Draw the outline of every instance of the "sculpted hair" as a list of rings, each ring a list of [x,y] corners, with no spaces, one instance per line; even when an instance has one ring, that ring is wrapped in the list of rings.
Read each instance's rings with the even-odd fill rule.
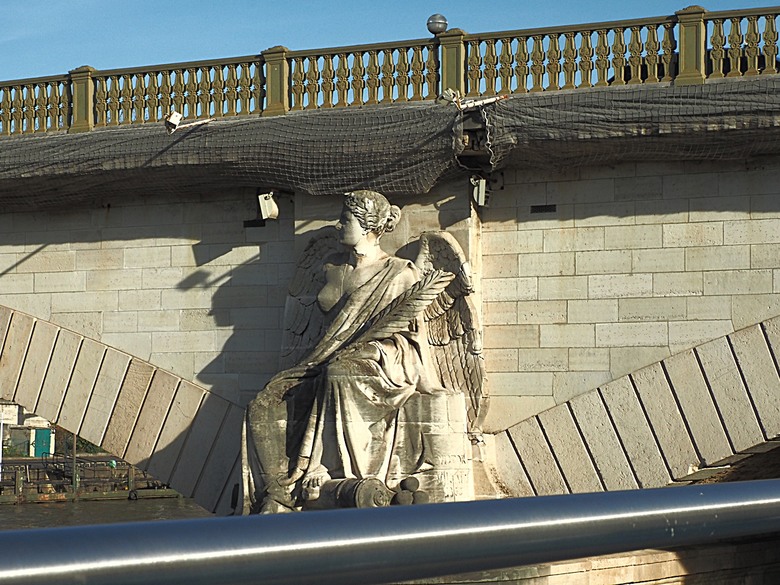
[[[400,208],[390,204],[382,194],[369,190],[360,190],[352,192],[345,193],[344,206],[352,213],[366,232],[372,232],[380,236],[385,233],[390,232],[396,227],[401,214]]]

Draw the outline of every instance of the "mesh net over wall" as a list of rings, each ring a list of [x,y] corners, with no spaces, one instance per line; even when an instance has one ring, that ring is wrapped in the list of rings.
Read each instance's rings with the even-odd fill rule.
[[[102,197],[141,191],[152,193],[205,193],[243,187],[303,191],[316,195],[338,194],[360,188],[374,188],[389,195],[427,192],[439,178],[456,167],[458,114],[453,108],[429,102],[422,104],[304,112],[269,118],[252,117],[215,120],[207,124],[180,128],[169,136],[161,123],[104,129],[80,134],[37,135],[0,139],[0,203],[5,211],[61,207]]]
[[[456,159],[461,152],[461,113],[453,106],[427,102],[292,113],[272,118],[252,117],[216,120],[204,125],[180,128],[170,137],[160,123],[102,129],[81,134],[54,133],[0,139],[0,207],[5,211],[64,207],[133,193],[201,195],[236,188],[303,191],[316,195],[339,195],[348,190],[371,187],[390,196],[426,193],[438,181],[462,168]],[[700,86],[639,85],[519,95],[483,107],[481,113],[488,132],[491,163],[483,163],[486,171],[508,165],[549,169],[630,161],[740,159],[755,155],[780,153],[780,74],[709,82]]]
[[[754,155],[780,152],[780,75],[762,77],[730,79],[698,85],[676,87],[665,84],[639,85],[536,94],[500,101],[485,107],[484,113],[491,139],[493,167],[510,164],[525,167],[547,168],[607,164],[630,161],[743,159]]]

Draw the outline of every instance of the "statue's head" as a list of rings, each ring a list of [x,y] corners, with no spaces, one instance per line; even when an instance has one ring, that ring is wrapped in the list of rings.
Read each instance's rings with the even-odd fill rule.
[[[390,204],[384,196],[376,191],[366,190],[360,190],[352,192],[345,193],[344,209],[350,212],[357,220],[365,233],[373,233],[380,237],[385,233],[392,231],[396,226],[401,214],[400,208]]]

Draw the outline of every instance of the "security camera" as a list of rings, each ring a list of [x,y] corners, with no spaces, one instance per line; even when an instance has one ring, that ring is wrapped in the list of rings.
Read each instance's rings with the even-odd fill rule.
[[[183,115],[173,110],[164,118],[165,127],[169,135],[173,134],[179,126],[183,117]]]
[[[472,197],[475,204],[479,207],[486,207],[489,205],[490,191],[487,184],[487,180],[477,175],[470,176],[470,183],[472,186]]]
[[[262,220],[273,219],[278,219],[279,210],[278,206],[273,197],[274,192],[270,192],[266,193],[258,193],[258,215]]]
[[[183,115],[173,110],[164,118],[164,122],[166,130],[169,135],[173,134],[178,128],[185,128],[199,126],[213,121],[213,118],[199,120],[185,124],[181,124],[183,117]]]

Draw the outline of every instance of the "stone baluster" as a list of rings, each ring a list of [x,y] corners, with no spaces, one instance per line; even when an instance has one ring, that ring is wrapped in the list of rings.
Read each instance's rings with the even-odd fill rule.
[[[657,83],[659,80],[659,56],[660,44],[658,40],[656,24],[647,26],[647,38],[645,44],[645,60],[647,72],[645,83]]]
[[[674,34],[674,24],[670,22],[664,23],[664,37],[662,43],[663,54],[662,54],[661,58],[664,68],[664,78],[661,80],[665,82],[674,80],[673,62],[677,45]]]
[[[215,116],[222,116],[226,115],[225,102],[226,99],[225,88],[224,74],[222,66],[217,65],[213,67],[213,78],[211,82],[212,92],[213,114]]]
[[[323,55],[323,63],[321,88],[322,98],[322,108],[333,108],[333,94],[335,90],[335,85],[334,81],[335,77],[335,71],[333,65],[333,55]]]
[[[483,60],[484,66],[483,76],[485,81],[485,87],[483,95],[490,96],[496,95],[496,81],[498,73],[497,71],[498,59],[496,54],[495,45],[496,40],[489,39],[485,41],[485,52]]]
[[[412,85],[412,94],[411,101],[422,101],[422,95],[424,76],[424,62],[422,56],[422,47],[418,46],[412,47],[412,58],[411,67],[412,73],[411,77]]]
[[[776,61],[778,52],[777,42],[778,40],[778,33],[776,28],[774,15],[767,15],[765,18],[765,27],[763,35],[764,44],[763,51],[765,59],[765,67],[762,74],[772,74],[777,73]]]
[[[351,84],[353,96],[352,104],[362,105],[364,102],[365,76],[366,73],[363,61],[364,57],[364,53],[361,51],[355,51],[353,58],[353,66],[351,72],[352,80]]]
[[[759,53],[760,55],[759,43],[761,39],[758,28],[758,15],[748,17],[747,31],[745,37],[745,54],[747,62],[747,68],[745,72],[745,76],[754,76],[759,74]]]
[[[425,75],[427,88],[425,99],[435,99],[439,94],[439,65],[438,54],[436,46],[429,45],[427,48],[426,71]]]
[[[468,87],[467,96],[476,97],[480,96],[480,88],[482,76],[482,57],[480,51],[480,42],[477,40],[473,40],[468,43],[467,71]]]
[[[546,56],[547,63],[546,68],[548,79],[548,85],[546,89],[555,90],[560,89],[561,57],[560,44],[560,34],[548,34],[549,43]]]
[[[338,65],[336,69],[336,82],[337,100],[335,105],[338,107],[344,107],[348,105],[349,81],[350,72],[348,62],[348,57],[346,53],[342,53],[338,55]]]
[[[592,74],[594,67],[593,60],[594,52],[591,41],[592,31],[585,31],[581,33],[581,40],[579,54],[580,88],[588,88],[593,86],[592,79]]]
[[[2,99],[0,99],[0,134],[7,136],[11,134],[11,87],[6,87],[0,88],[0,93],[2,93]]]
[[[742,77],[741,64],[743,36],[741,32],[741,18],[735,18],[730,19],[730,31],[728,37],[729,47],[727,51],[729,60],[730,70],[726,77]]]
[[[320,83],[319,85],[320,75],[318,61],[318,56],[309,56],[307,60],[307,67],[304,86],[305,86],[305,92],[307,97],[305,109],[316,109],[318,106],[318,97],[320,90]]]
[[[505,38],[501,40],[502,46],[499,58],[499,69],[498,73],[501,81],[501,87],[499,91],[499,95],[506,95],[510,94],[512,90],[513,62],[513,57],[511,49],[512,38]]]
[[[378,55],[377,51],[370,51],[369,54],[368,65],[366,70],[367,76],[367,80],[368,98],[366,102],[368,104],[379,104],[378,95],[380,83],[379,77],[380,73],[380,68],[378,60]]]
[[[642,84],[642,55],[644,47],[641,38],[641,26],[632,26],[630,40],[628,47],[629,55],[628,61],[631,75],[629,82],[631,84]]]
[[[612,85],[626,85],[625,77],[626,63],[625,52],[626,54],[626,47],[624,38],[625,28],[619,27],[614,30],[614,41],[612,47],[612,68],[614,77]]]
[[[544,60],[543,37],[542,35],[535,35],[533,38],[533,48],[530,55],[532,64],[531,66],[532,84],[531,92],[538,92],[543,91]]]
[[[569,32],[565,34],[565,41],[563,53],[563,62],[564,84],[562,89],[575,89],[575,80],[577,68],[576,60],[577,52],[576,53],[575,38],[577,33],[573,32]]]
[[[394,91],[395,81],[394,77],[395,73],[395,65],[393,56],[393,52],[390,48],[383,50],[383,60],[381,68],[381,74],[382,96],[381,103],[386,104],[392,103],[394,100]]]
[[[716,19],[712,21],[712,34],[710,40],[711,45],[710,58],[712,69],[710,78],[715,79],[724,77],[723,68],[723,64],[725,56],[725,39],[722,19]]]
[[[530,72],[529,65],[528,39],[524,37],[519,37],[517,48],[515,55],[515,65],[514,69],[515,77],[517,81],[517,85],[514,93],[528,93],[528,76]]]
[[[248,63],[239,64],[229,64],[227,67],[227,74],[225,80],[226,116],[235,116],[238,112],[237,104],[238,96],[237,87],[238,89],[238,78],[237,69],[240,65],[241,69],[250,67]]]
[[[146,89],[144,80],[145,76],[143,73],[139,73],[134,76],[135,82],[132,98],[133,111],[132,118],[132,122],[144,124],[146,121]]]
[[[397,96],[396,101],[400,102],[404,102],[408,101],[408,89],[410,81],[409,74],[409,65],[407,51],[403,49],[398,49],[398,61],[396,65],[396,78]]]

